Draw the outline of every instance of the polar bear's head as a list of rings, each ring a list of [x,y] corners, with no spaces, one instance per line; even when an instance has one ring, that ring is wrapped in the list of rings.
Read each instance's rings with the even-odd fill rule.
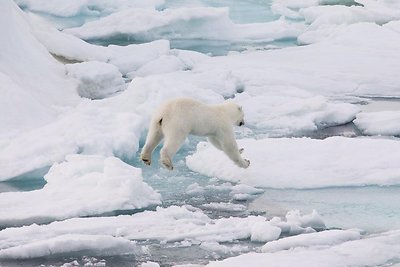
[[[245,125],[244,124],[244,114],[241,106],[231,101],[229,101],[224,104],[228,117],[231,119],[232,124],[239,126]]]

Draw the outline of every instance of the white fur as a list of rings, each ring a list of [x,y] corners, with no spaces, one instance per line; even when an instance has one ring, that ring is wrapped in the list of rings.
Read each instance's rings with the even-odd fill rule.
[[[234,136],[233,125],[244,125],[244,115],[241,107],[230,100],[218,105],[207,105],[192,99],[186,98],[179,98],[163,104],[152,118],[145,144],[141,153],[141,158],[146,164],[151,165],[151,153],[164,137],[164,145],[160,152],[160,160],[164,167],[171,170],[173,169],[172,159],[183,143],[189,134],[200,136],[207,136],[210,143],[214,145],[217,149],[224,151],[227,156],[237,165],[243,168],[247,168],[250,164],[249,160],[242,158],[240,154],[242,150],[239,150]]]

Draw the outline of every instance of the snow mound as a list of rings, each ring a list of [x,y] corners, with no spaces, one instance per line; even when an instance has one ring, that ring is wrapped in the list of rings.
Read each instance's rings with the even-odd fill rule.
[[[0,194],[0,225],[4,226],[17,225],[35,222],[47,222],[79,216],[97,215],[117,210],[136,209],[159,204],[161,196],[150,187],[142,181],[141,169],[133,167],[114,157],[105,158],[101,156],[68,155],[65,162],[54,164],[44,178],[47,182],[43,189],[26,192],[8,192]]]
[[[251,161],[250,168],[242,169],[236,166],[223,152],[216,149],[211,144],[202,142],[198,144],[196,153],[186,158],[186,164],[190,169],[212,177],[217,177],[225,180],[263,187],[282,188],[315,188],[335,186],[390,185],[396,185],[400,183],[400,167],[398,163],[400,159],[400,142],[395,139],[357,138],[332,137],[324,140],[315,140],[307,138],[298,138],[262,139],[258,140],[250,139],[243,139],[238,142],[239,146],[244,148],[243,156]]]

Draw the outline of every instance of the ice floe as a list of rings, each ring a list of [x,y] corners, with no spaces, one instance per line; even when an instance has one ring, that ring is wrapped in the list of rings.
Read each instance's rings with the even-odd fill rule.
[[[282,240],[282,244],[287,243],[288,247],[293,245],[294,249],[285,250],[287,246],[282,246],[279,251],[275,252],[257,253],[250,253],[226,259],[226,260],[215,262],[211,262],[206,266],[227,266],[231,267],[240,266],[316,266],[337,267],[345,265],[350,266],[377,266],[386,264],[390,262],[397,262],[400,251],[400,246],[398,239],[400,235],[400,231],[391,231],[365,237],[361,239],[357,239],[357,232],[353,233],[349,230],[335,237],[333,233],[318,233],[303,235],[287,241]],[[302,243],[306,246],[312,244],[311,238],[315,235],[318,240],[318,235],[331,235],[333,239],[331,244],[319,245],[317,241],[314,246],[304,248],[298,247]]]
[[[262,252],[275,252],[283,250],[293,249],[297,247],[327,246],[330,246],[352,240],[356,240],[361,238],[360,230],[354,229],[348,230],[330,230],[302,235],[293,236],[280,239],[269,242],[262,247]]]
[[[26,192],[9,192],[0,194],[0,226],[8,226],[26,224],[36,222],[40,223],[80,216],[98,215],[117,210],[136,209],[159,204],[162,197],[142,181],[141,169],[133,167],[114,157],[105,158],[101,156],[68,155],[65,162],[54,164],[44,178],[47,182],[43,189]]]
[[[89,22],[80,27],[67,29],[65,31],[85,40],[117,38],[122,36],[139,41],[148,41],[165,38],[172,39],[203,39],[218,40],[251,41],[269,41],[277,39],[296,37],[303,31],[304,27],[302,24],[288,22],[285,20],[279,20],[271,22],[242,24],[235,24],[229,17],[229,10],[225,8],[201,7],[183,7],[163,10],[132,8],[117,12],[95,21]]]
[[[130,158],[138,150],[141,128],[143,122],[137,114],[125,112],[115,112],[109,108],[102,108],[96,107],[93,102],[88,101],[82,103],[76,108],[69,111],[60,116],[57,121],[48,124],[25,132],[12,138],[0,142],[1,151],[0,154],[0,180],[7,180],[22,174],[38,169],[50,166],[55,162],[59,162],[63,161],[66,155],[78,153],[89,154],[95,154],[107,156],[116,155],[122,157]]]
[[[354,122],[357,127],[365,134],[370,135],[381,135],[396,136],[400,136],[400,111],[380,111],[378,112],[365,112],[358,114]]]
[[[306,138],[296,138],[262,139],[258,140],[250,139],[239,140],[238,145],[244,148],[243,157],[250,159],[251,163],[249,169],[241,169],[235,166],[223,152],[218,150],[208,143],[198,143],[196,154],[186,157],[186,164],[193,170],[212,177],[218,177],[225,180],[243,183],[255,186],[278,188],[313,188],[335,186],[378,185],[396,185],[400,183],[399,177],[400,169],[399,160],[400,142],[395,139],[357,138],[332,137],[324,140],[318,140]]]
[[[50,14],[55,16],[66,17],[70,17],[80,15],[91,15],[98,16],[105,15],[130,7],[153,8],[158,7],[164,4],[164,0],[151,0],[147,1],[135,0],[119,0],[111,2],[102,0],[73,0],[66,4],[62,1],[51,1],[51,2],[39,0],[17,0],[16,3],[23,8],[28,9],[32,11]]]
[[[61,235],[56,237],[38,241],[16,247],[5,248],[0,250],[0,259],[4,258],[11,259],[28,259],[47,256],[54,256],[73,253],[76,255],[87,255],[88,253],[93,256],[101,255],[102,256],[108,256],[128,254],[133,254],[138,250],[135,245],[135,243],[125,239],[99,235],[71,234],[67,234],[65,235]]]
[[[0,231],[0,258],[26,258],[44,256],[62,253],[74,252],[86,249],[102,255],[111,255],[118,252],[125,254],[129,250],[134,253],[134,243],[128,241],[155,240],[162,242],[172,242],[187,241],[197,243],[204,243],[203,248],[224,249],[217,243],[224,242],[232,242],[236,240],[251,238],[255,241],[259,242],[278,238],[281,231],[290,234],[296,234],[300,231],[292,232],[290,226],[306,230],[299,223],[290,220],[277,223],[278,218],[270,222],[263,216],[250,216],[243,218],[235,217],[215,219],[211,219],[201,211],[192,207],[182,207],[173,206],[166,208],[157,207],[156,211],[146,211],[132,215],[124,215],[112,217],[75,218],[43,225],[33,224],[29,226],[9,228]],[[98,247],[92,246],[96,241],[100,242]],[[315,231],[311,227],[308,231]],[[67,246],[68,241],[71,245]]]

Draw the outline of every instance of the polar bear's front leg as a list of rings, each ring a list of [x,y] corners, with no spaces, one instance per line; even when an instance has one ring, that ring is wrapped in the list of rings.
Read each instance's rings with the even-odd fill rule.
[[[223,141],[222,142],[222,149],[229,158],[237,165],[242,168],[246,168],[250,165],[250,161],[241,157],[240,152],[241,152],[238,148],[236,141],[234,138],[233,132],[229,135],[224,137]]]
[[[214,136],[209,136],[208,139],[209,142],[215,147],[220,150],[223,150],[221,145],[218,139],[219,138],[217,138]]]

